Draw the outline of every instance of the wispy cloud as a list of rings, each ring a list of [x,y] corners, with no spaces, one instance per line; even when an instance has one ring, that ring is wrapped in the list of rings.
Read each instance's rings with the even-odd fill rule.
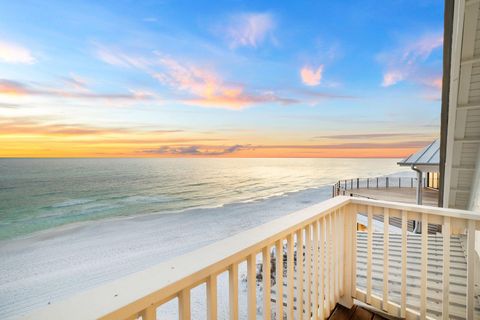
[[[301,78],[303,83],[306,85],[311,86],[315,86],[319,85],[322,79],[324,65],[321,65],[316,68],[313,68],[309,66],[304,66],[300,71]]]
[[[427,34],[409,41],[393,50],[382,53],[378,57],[380,62],[385,65],[385,70],[383,76],[382,86],[386,87],[394,85],[402,81],[407,81],[420,82],[427,85],[438,87],[438,82],[425,82],[425,78],[431,77],[429,70],[422,68],[422,64],[429,58],[434,50],[441,48],[443,44],[443,36],[439,33]]]
[[[299,103],[297,99],[279,96],[275,91],[269,90],[248,90],[244,85],[236,83],[234,84],[225,81],[218,73],[211,69],[167,55],[157,51],[152,55],[147,57],[128,54],[117,50],[109,50],[104,47],[98,47],[100,48],[97,52],[99,59],[111,65],[127,68],[134,68],[146,73],[174,91],[181,93],[182,97],[177,96],[171,99],[183,104],[212,108],[219,108],[235,110],[243,109],[256,104],[273,103],[284,104],[282,105]]]
[[[174,147],[168,146],[164,146],[156,149],[144,150],[143,153],[155,154],[162,155],[191,156],[218,156],[222,155],[231,154],[241,150],[247,150],[252,148],[248,145],[238,145],[226,146],[197,146],[199,145],[185,146]]]
[[[373,139],[391,138],[398,137],[425,137],[431,135],[416,133],[373,133],[371,134],[352,134],[332,135],[316,136],[312,139],[321,139],[350,140]]]
[[[30,50],[21,45],[12,42],[8,42],[4,40],[0,40],[0,62],[18,64],[32,64],[36,62],[36,60],[30,51]]]
[[[151,93],[144,91],[140,91],[132,90],[127,93],[98,93],[85,90],[67,90],[64,88],[50,88],[46,89],[42,87],[35,87],[21,82],[10,80],[0,79],[0,95],[15,96],[26,96],[31,95],[46,96],[64,98],[96,99],[119,100],[152,100],[156,97]],[[68,82],[75,81],[68,78]]]
[[[273,33],[276,27],[276,22],[274,16],[270,13],[239,13],[241,14],[231,15],[227,22],[217,27],[218,32],[225,38],[231,48],[246,47],[251,47],[256,48],[268,40],[275,43],[276,41]]]

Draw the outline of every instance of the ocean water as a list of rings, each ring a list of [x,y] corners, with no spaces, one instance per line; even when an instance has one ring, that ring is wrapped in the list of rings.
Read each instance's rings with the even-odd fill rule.
[[[400,171],[396,163],[398,159],[0,159],[0,241],[76,222],[153,213],[170,213],[205,207],[217,207],[233,203],[250,202],[312,188],[326,187],[341,179],[385,175]]]

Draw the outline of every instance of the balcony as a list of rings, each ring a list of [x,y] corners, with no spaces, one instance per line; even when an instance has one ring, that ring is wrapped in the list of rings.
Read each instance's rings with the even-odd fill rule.
[[[150,320],[157,319],[157,311],[164,305],[173,301],[178,309],[178,318],[182,320],[196,319],[192,314],[191,292],[200,286],[205,287],[204,300],[200,301],[208,319],[224,319],[219,314],[219,296],[228,295],[228,318],[233,320],[242,319],[327,319],[337,304],[350,308],[359,301],[393,317],[412,319],[474,319],[480,317],[475,281],[475,231],[480,229],[480,213],[342,196],[339,196],[218,242],[59,303],[50,305],[25,317],[25,319],[135,319]],[[240,288],[239,269],[246,261],[246,303],[239,303]],[[219,291],[218,280],[220,274],[227,274],[227,294]],[[408,222],[421,221],[421,234],[409,232]],[[366,216],[366,231],[357,231],[357,221],[362,215]],[[432,234],[428,232],[433,224],[441,233]],[[400,229],[390,222],[400,220]]]

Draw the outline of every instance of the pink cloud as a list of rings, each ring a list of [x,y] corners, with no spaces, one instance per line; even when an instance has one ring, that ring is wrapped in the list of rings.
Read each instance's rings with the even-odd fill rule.
[[[274,41],[273,34],[276,25],[273,15],[269,13],[243,13],[232,16],[226,28],[222,28],[222,32],[229,43],[231,48],[235,48],[244,46],[249,47],[257,47],[269,38]]]
[[[379,56],[379,60],[385,65],[385,70],[383,76],[382,86],[386,87],[394,85],[402,81],[425,82],[421,79],[429,72],[422,69],[422,63],[426,61],[431,55],[434,50],[442,47],[443,43],[443,36],[440,34],[427,34],[408,43],[390,52],[383,53]]]
[[[300,74],[302,79],[302,81],[305,85],[312,86],[316,86],[320,84],[322,77],[324,66],[320,65],[316,70],[310,67],[306,66],[305,66],[300,70]]]
[[[30,50],[18,44],[10,42],[0,40],[0,62],[10,63],[17,64],[32,64],[36,62],[36,60],[31,53]]]

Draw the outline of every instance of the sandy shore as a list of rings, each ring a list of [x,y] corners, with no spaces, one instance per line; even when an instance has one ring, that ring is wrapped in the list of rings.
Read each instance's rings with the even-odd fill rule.
[[[14,318],[31,310],[62,299],[148,267],[263,223],[329,198],[331,194],[331,186],[305,190],[256,202],[231,204],[222,207],[209,209],[195,209],[175,214],[153,214],[113,220],[105,220],[68,226],[39,233],[24,238],[0,242],[0,314],[2,319]]]

